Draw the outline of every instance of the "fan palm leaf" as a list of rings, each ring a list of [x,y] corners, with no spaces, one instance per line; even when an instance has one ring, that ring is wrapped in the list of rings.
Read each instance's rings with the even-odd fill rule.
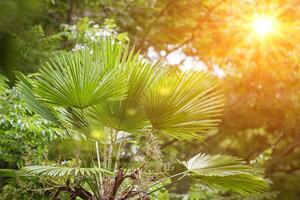
[[[126,94],[126,98],[121,100],[116,101],[108,102],[91,107],[88,112],[90,117],[95,121],[100,122],[106,126],[113,128],[117,130],[125,131],[129,132],[138,133],[145,128],[150,127],[150,123],[146,115],[144,108],[143,101],[143,97],[148,88],[154,82],[162,76],[163,67],[159,67],[158,63],[152,64],[146,60],[141,56],[137,53],[135,53],[133,48],[128,54],[127,59],[123,61],[120,65],[120,74],[127,77],[128,89]]]
[[[200,180],[202,184],[203,183],[213,187],[217,186],[222,188],[229,189],[244,195],[260,193],[269,189],[268,183],[262,178],[253,174],[253,169],[243,161],[239,158],[231,156],[223,155],[208,155],[200,153],[192,158],[188,161],[183,163],[187,169],[189,173],[191,173],[193,178]]]
[[[204,133],[217,127],[222,109],[224,99],[222,94],[218,88],[219,85],[216,77],[208,73],[202,72],[190,72],[186,73],[182,73],[165,77],[151,86],[144,99],[147,116],[149,118],[154,129],[171,135],[179,139],[202,138],[201,133]]]
[[[56,111],[52,108],[48,106],[45,105],[36,98],[32,91],[33,86],[31,80],[22,74],[20,73],[16,73],[17,77],[20,81],[17,85],[17,87],[20,92],[22,99],[25,100],[25,101],[29,107],[31,109],[38,114],[39,114],[44,118],[48,120],[57,125],[61,125],[61,124],[57,116],[57,115]]]
[[[74,52],[61,52],[45,64],[38,74],[34,86],[34,91],[40,100],[49,104],[64,107],[74,107],[82,109],[89,106],[105,102],[124,98],[126,90],[126,83],[124,78],[118,74],[118,63],[123,59],[123,45],[115,43],[113,46],[111,41],[106,40],[102,42],[101,48],[96,48],[96,45]]]
[[[84,176],[89,177],[103,173],[110,174],[111,172],[101,168],[87,168],[71,167],[51,166],[29,166],[22,168],[22,170],[25,174],[32,175],[52,176],[61,176],[59,177],[68,176]]]
[[[231,190],[240,194],[245,195],[258,194],[266,191],[270,188],[268,184],[263,178],[256,176],[252,175],[240,174],[239,175],[221,176],[223,177],[217,176],[196,176],[192,177],[195,178],[199,180],[203,183],[211,187],[220,187],[222,188]]]
[[[212,176],[224,176],[240,174],[249,174],[251,170],[251,167],[247,165],[246,164],[242,159],[236,157],[225,155],[208,155],[201,153],[195,156],[188,161],[183,163],[188,170],[194,172],[199,175]]]

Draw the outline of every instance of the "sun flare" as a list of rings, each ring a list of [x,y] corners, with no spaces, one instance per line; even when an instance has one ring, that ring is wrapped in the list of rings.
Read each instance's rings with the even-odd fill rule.
[[[252,28],[253,30],[259,37],[264,38],[269,35],[276,32],[277,28],[277,26],[276,19],[270,16],[260,16],[256,18],[252,21]]]

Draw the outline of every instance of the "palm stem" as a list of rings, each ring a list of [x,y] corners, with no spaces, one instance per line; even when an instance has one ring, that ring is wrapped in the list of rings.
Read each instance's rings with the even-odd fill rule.
[[[160,180],[155,183],[154,183],[145,189],[146,190],[154,186],[156,186],[156,185],[161,183],[169,179],[171,179],[177,177],[181,175],[186,176],[187,175],[187,171],[183,171],[185,172],[181,172],[165,178]]]
[[[157,191],[162,189],[163,188],[168,186],[172,186],[180,181],[185,178],[186,178],[188,177],[184,175],[175,181],[165,185],[160,186],[162,187],[157,188],[154,190],[147,193],[147,195],[149,195]]]
[[[96,146],[96,152],[98,164],[98,167],[100,170],[101,166],[101,162],[99,152],[99,145],[98,143],[100,142],[96,141],[95,140]],[[99,174],[100,180],[100,185],[98,182],[98,187],[100,190],[100,194],[102,194],[102,186],[103,182],[102,178],[102,174],[101,173]]]

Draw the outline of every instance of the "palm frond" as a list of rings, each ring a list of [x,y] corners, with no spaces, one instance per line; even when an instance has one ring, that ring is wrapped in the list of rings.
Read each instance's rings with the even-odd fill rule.
[[[18,170],[17,172],[17,170],[9,169],[0,169],[0,177],[13,178],[15,178],[17,175]]]
[[[126,98],[122,100],[110,102],[106,102],[102,104],[99,104],[89,109],[89,114],[91,118],[95,121],[99,121],[106,126],[111,127],[117,130],[120,130],[128,132],[134,132],[136,133],[145,128],[150,127],[150,123],[146,115],[144,108],[143,101],[143,97],[149,86],[162,75],[162,67],[159,67],[159,63],[152,64],[146,60],[137,53],[135,53],[133,47],[130,51],[127,47],[124,53],[124,57],[121,61],[119,65],[120,74],[127,77],[128,89],[126,94]]]
[[[65,107],[74,107],[82,109],[92,105],[99,104],[107,101],[118,100],[124,98],[127,89],[126,86],[125,78],[117,74],[119,65],[117,61],[122,60],[122,55],[123,45],[116,43],[112,44],[113,41],[104,41],[100,48],[95,45],[91,46],[79,51],[69,52],[60,52],[55,57],[45,64],[38,74],[35,83],[34,91],[42,101],[53,105]]]
[[[29,166],[27,167],[22,168],[22,170],[25,174],[32,175],[52,176],[54,177],[73,176],[83,176],[88,177],[101,174],[103,173],[110,174],[112,173],[104,169],[98,168],[81,168],[71,167],[51,166]]]
[[[202,134],[206,133],[211,130],[216,128],[218,124],[224,102],[224,99],[222,94],[218,88],[219,86],[217,78],[208,73],[202,72],[190,72],[186,73],[182,73],[179,75],[172,75],[164,78],[151,86],[144,100],[145,102],[145,108],[147,115],[150,120],[152,125],[155,129],[171,135],[179,139],[202,138]]]
[[[241,159],[236,157],[224,155],[208,155],[200,153],[192,158],[184,164],[188,171],[192,174],[192,178],[195,178],[201,181],[201,183],[208,185],[212,187],[221,187],[227,189],[229,189],[244,195],[260,193],[269,189],[268,183],[262,178],[258,176],[252,174],[253,169],[249,166]]]
[[[21,96],[30,108],[31,109],[38,114],[39,114],[44,118],[52,122],[57,125],[60,125],[60,123],[56,115],[55,110],[41,103],[35,96],[32,91],[33,86],[31,80],[25,76],[21,73],[16,73],[16,75],[19,80],[17,87],[20,92]]]
[[[200,180],[202,184],[203,183],[211,187],[220,187],[226,189],[228,189],[243,195],[248,195],[261,193],[266,191],[270,189],[269,184],[262,178],[257,176],[244,174],[239,174],[239,175],[219,176],[193,176],[193,178]]]
[[[207,154],[200,153],[195,156],[188,161],[183,163],[188,170],[192,172],[194,172],[199,175],[210,176],[224,176],[240,174],[249,174],[251,170],[251,167],[247,165],[246,164],[242,159],[236,157],[225,155],[205,155]]]
[[[75,130],[82,134],[89,135],[90,131],[91,131],[92,127],[90,123],[86,118],[84,115],[84,111],[80,109],[72,108],[67,108],[63,109],[59,109],[61,116],[62,121],[64,121],[66,126],[67,127],[73,130]]]

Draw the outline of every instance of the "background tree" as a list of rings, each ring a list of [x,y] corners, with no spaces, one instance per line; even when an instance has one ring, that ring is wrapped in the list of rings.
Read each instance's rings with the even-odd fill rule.
[[[299,178],[297,157],[299,156],[298,112],[298,87],[299,83],[298,60],[298,8],[299,1],[295,0],[285,1],[278,0],[270,1],[212,1],[208,0],[198,1],[191,0],[185,1],[103,1],[89,0],[84,2],[72,0],[67,1],[59,0],[53,0],[36,3],[28,3],[24,1],[4,1],[1,22],[1,41],[2,46],[0,67],[3,73],[12,75],[11,71],[23,66],[22,71],[33,71],[37,69],[28,69],[30,56],[18,64],[10,64],[8,57],[14,59],[19,57],[6,47],[8,43],[11,48],[13,33],[21,36],[35,25],[41,25],[45,30],[45,35],[51,35],[61,31],[61,24],[76,24],[78,19],[87,17],[100,24],[107,18],[112,18],[117,23],[115,29],[119,32],[128,32],[128,36],[148,57],[163,58],[174,65],[175,72],[179,67],[184,69],[192,65],[226,75],[222,79],[227,100],[224,118],[218,134],[210,133],[206,145],[200,145],[189,143],[197,153],[200,150],[213,153],[228,152],[251,160],[269,148],[273,148],[272,159],[266,163],[267,173],[274,183],[273,188],[281,192],[277,199],[298,199],[299,191],[289,181],[293,182]],[[279,24],[276,33],[264,38],[258,37],[257,33],[252,26],[256,16],[266,15],[274,19]],[[171,140],[163,143],[165,151],[175,155],[182,142]],[[73,48],[73,43],[66,42],[66,38],[62,36],[62,48]],[[185,155],[193,155],[192,151],[188,148]],[[287,182],[283,188],[282,182]],[[150,54],[150,50],[155,53]]]

